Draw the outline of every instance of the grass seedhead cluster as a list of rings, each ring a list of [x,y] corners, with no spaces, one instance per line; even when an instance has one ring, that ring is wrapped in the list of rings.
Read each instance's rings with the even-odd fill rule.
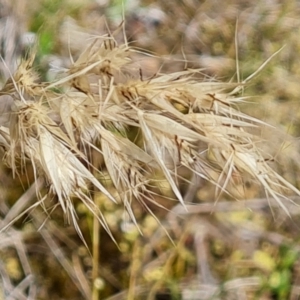
[[[130,217],[135,220],[132,202],[137,200],[148,210],[147,202],[154,202],[154,173],[164,177],[178,200],[185,206],[179,187],[180,181],[190,180],[181,176],[181,169],[185,169],[216,185],[216,200],[224,193],[232,194],[227,187],[238,178],[242,180],[243,174],[247,173],[262,186],[268,196],[272,196],[287,213],[283,200],[289,200],[283,196],[289,190],[299,195],[299,191],[287,182],[270,167],[269,162],[272,158],[259,149],[259,127],[268,126],[261,121],[241,113],[235,105],[244,99],[237,92],[243,83],[223,83],[204,77],[200,70],[189,69],[169,74],[157,73],[148,78],[144,78],[143,71],[132,58],[137,51],[125,43],[120,45],[111,34],[88,41],[86,48],[75,61],[71,58],[70,65],[55,82],[40,83],[33,66],[34,54],[30,54],[28,59],[23,61],[1,90],[0,95],[10,95],[14,100],[9,112],[10,116],[9,126],[1,126],[1,145],[5,151],[5,161],[12,169],[14,174],[25,171],[28,162],[32,165],[36,179],[41,176],[46,179],[49,198],[55,196],[68,220],[74,224],[79,232],[73,198],[79,198],[99,220],[108,232],[110,232],[104,217],[94,202],[91,191],[98,190],[115,203],[122,202]],[[105,168],[117,193],[109,191],[105,182],[101,181],[103,168]]]

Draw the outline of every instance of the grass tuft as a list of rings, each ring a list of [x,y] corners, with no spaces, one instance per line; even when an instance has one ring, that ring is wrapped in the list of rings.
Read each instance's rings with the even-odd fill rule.
[[[55,195],[68,221],[73,223],[82,239],[73,200],[78,197],[99,220],[107,232],[111,232],[103,215],[93,201],[91,190],[97,189],[113,202],[122,202],[130,217],[135,220],[131,206],[135,199],[147,207],[145,199],[153,199],[149,183],[154,173],[159,171],[168,182],[175,196],[184,207],[185,204],[178,184],[180,169],[187,169],[202,178],[214,183],[216,187],[216,200],[220,199],[222,192],[231,193],[227,186],[234,185],[234,178],[242,178],[246,173],[263,188],[267,196],[273,197],[284,211],[290,214],[283,201],[289,200],[285,195],[289,191],[300,196],[300,192],[271,168],[268,162],[273,158],[259,147],[259,128],[268,124],[244,114],[235,107],[237,103],[244,100],[238,93],[245,83],[227,83],[204,79],[200,70],[187,69],[182,71],[168,74],[157,73],[148,78],[142,78],[143,70],[138,68],[132,58],[137,51],[126,44],[119,44],[111,34],[88,39],[86,47],[76,60],[71,59],[71,66],[54,82],[39,82],[39,77],[33,69],[35,56],[32,52],[26,60],[22,61],[18,68],[0,91],[1,95],[9,95],[14,99],[10,111],[10,124],[6,129],[3,125],[0,132],[2,143],[6,152],[5,161],[12,169],[14,175],[24,171],[28,162],[32,165],[36,179],[41,176],[45,178],[49,196]],[[119,196],[112,195],[105,184],[99,181],[102,173],[96,161],[91,159],[93,150],[98,160],[103,159],[105,167]],[[128,138],[132,132],[134,137]]]

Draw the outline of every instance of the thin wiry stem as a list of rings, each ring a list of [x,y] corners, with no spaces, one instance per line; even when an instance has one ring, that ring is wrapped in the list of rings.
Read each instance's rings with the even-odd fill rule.
[[[99,273],[100,257],[100,224],[98,220],[94,214],[93,216],[93,220],[92,241],[92,281],[93,285],[92,286],[92,300],[98,300],[99,298],[99,293],[100,289],[97,285],[97,281],[100,275]],[[98,199],[95,195],[95,192],[94,194],[94,201],[96,206],[99,207],[101,204]],[[93,161],[95,161],[97,155],[96,151],[93,151]]]

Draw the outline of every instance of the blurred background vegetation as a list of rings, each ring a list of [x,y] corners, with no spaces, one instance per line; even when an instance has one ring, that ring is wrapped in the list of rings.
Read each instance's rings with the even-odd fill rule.
[[[183,299],[300,299],[299,218],[299,207],[292,207],[291,217],[275,207],[271,208],[268,200],[253,182],[245,177],[244,184],[237,182],[240,201],[231,201],[225,196],[215,203],[213,186],[199,180],[193,185],[182,184],[182,192],[191,209],[187,212],[174,201],[166,201],[164,197],[173,196],[167,185],[162,182],[156,201],[164,208],[153,205],[152,209],[160,222],[137,205],[134,209],[141,232],[123,216],[124,208],[102,203],[100,193],[97,199],[117,242],[117,246],[104,231],[99,228],[99,273],[94,281],[92,252],[93,218],[82,204],[76,202],[80,226],[90,249],[85,247],[72,226],[66,225],[60,211],[56,210],[48,217],[42,208],[36,208],[1,234],[0,247],[0,299],[93,299],[93,290],[98,289],[98,299]],[[68,66],[70,54],[75,57],[80,53],[88,35],[102,35],[117,28],[122,21],[124,11],[126,33],[130,46],[146,50],[150,55],[141,62],[146,73],[150,75],[160,70],[167,72],[179,71],[186,67],[201,68],[206,75],[225,82],[245,79],[275,52],[284,46],[282,50],[244,90],[245,100],[240,109],[279,128],[278,136],[270,136],[267,130],[261,134],[274,144],[274,167],[287,179],[299,188],[299,158],[297,144],[299,134],[300,58],[300,2],[296,0],[261,0],[255,1],[233,0],[224,1],[176,0],[56,0],[16,1],[0,0],[1,54],[13,72],[18,58],[24,57],[32,45],[38,40],[36,67],[42,75],[41,80],[52,80],[57,74],[57,70]],[[29,205],[34,199],[35,186],[29,187],[33,182],[32,172],[28,169],[27,176],[12,180],[11,171],[1,165],[0,190],[0,220],[5,220],[13,208],[19,210],[18,204]],[[288,133],[295,137],[294,144],[280,143]],[[1,64],[2,84],[9,75],[6,68]]]

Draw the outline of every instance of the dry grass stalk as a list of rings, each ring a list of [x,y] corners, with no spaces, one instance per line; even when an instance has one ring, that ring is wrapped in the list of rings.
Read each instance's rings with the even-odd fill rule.
[[[263,187],[267,195],[271,195],[285,211],[289,213],[282,200],[287,199],[284,195],[288,190],[300,195],[299,191],[271,169],[268,163],[269,158],[256,146],[260,136],[255,133],[264,123],[246,115],[233,107],[244,98],[234,96],[240,84],[201,80],[201,70],[187,70],[170,74],[156,74],[151,78],[143,79],[142,71],[136,68],[130,57],[136,51],[125,44],[119,46],[113,36],[103,36],[94,40],[70,67],[63,77],[52,83],[39,83],[37,76],[33,69],[34,54],[22,62],[16,72],[7,82],[0,93],[13,97],[14,102],[11,108],[9,127],[2,126],[0,131],[1,143],[6,152],[5,160],[15,173],[25,170],[25,164],[29,161],[33,166],[36,178],[41,175],[45,177],[49,187],[49,193],[57,196],[58,201],[68,220],[72,220],[79,232],[76,220],[76,212],[72,201],[74,197],[79,198],[99,220],[109,233],[105,219],[92,200],[89,191],[92,185],[113,201],[118,202],[120,198],[133,221],[135,218],[130,204],[136,199],[146,206],[145,199],[151,199],[149,181],[153,172],[159,170],[168,181],[175,195],[181,203],[185,205],[178,186],[177,170],[181,167],[187,168],[199,176],[215,183],[217,196],[224,192],[234,176],[242,176],[245,171]],[[99,171],[90,160],[92,148],[103,156],[106,168],[120,197],[113,197],[96,176]],[[131,128],[136,128],[140,134],[138,143],[127,137]],[[218,179],[212,175],[217,169],[219,173]]]

